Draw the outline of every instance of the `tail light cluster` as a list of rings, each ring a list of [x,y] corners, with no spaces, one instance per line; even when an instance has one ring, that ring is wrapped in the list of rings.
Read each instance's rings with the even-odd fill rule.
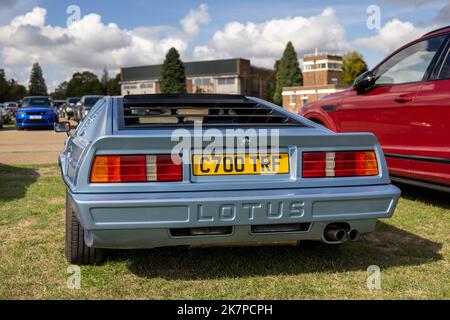
[[[154,182],[168,182],[183,181],[181,157],[174,163],[171,155],[97,155],[94,160],[90,176],[90,183],[121,183]]]
[[[374,151],[341,151],[337,152],[303,152],[303,178],[337,177],[368,176],[375,176],[379,174],[376,155]]]

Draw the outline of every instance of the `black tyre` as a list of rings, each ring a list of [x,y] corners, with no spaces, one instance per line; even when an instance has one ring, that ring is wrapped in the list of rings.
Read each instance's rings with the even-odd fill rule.
[[[91,248],[86,245],[84,241],[84,229],[80,224],[70,204],[67,192],[66,193],[66,227],[65,250],[65,256],[68,262],[77,265],[86,265],[97,264],[103,261],[104,255],[104,250],[96,248]]]

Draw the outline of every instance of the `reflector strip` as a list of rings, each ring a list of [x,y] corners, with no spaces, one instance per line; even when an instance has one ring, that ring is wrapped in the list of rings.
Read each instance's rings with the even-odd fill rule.
[[[146,158],[147,177],[147,181],[156,182],[157,180],[157,171],[156,156],[154,155],[147,155]]]
[[[333,152],[327,152],[326,155],[326,176],[329,177],[334,177],[335,175],[335,153]]]

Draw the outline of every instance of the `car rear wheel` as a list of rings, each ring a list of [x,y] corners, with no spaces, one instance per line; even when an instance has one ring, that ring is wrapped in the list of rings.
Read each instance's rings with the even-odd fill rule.
[[[84,240],[84,229],[79,222],[70,204],[67,191],[66,193],[66,228],[65,251],[65,256],[68,262],[79,265],[86,265],[97,264],[103,261],[104,255],[104,249],[92,248],[87,246]]]

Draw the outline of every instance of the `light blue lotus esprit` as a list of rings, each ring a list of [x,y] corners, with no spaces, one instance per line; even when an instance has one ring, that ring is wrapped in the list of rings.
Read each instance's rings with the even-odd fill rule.
[[[265,243],[297,243],[303,240],[315,240],[334,245],[357,239],[359,235],[374,231],[377,219],[392,217],[401,191],[391,184],[383,153],[375,137],[367,133],[337,134],[268,102],[256,98],[233,95],[199,94],[156,94],[119,97],[105,97],[96,104],[86,118],[68,139],[59,160],[63,178],[67,186],[66,227],[66,257],[71,263],[84,264],[100,262],[105,248],[148,248],[185,245],[190,246]],[[236,134],[230,138],[238,140],[234,150],[223,155],[217,154],[208,155],[201,152],[212,142],[204,138],[200,144],[184,150],[175,163],[170,155],[179,142],[171,136],[179,128],[187,136],[197,137],[210,129],[217,133]],[[252,153],[250,145],[255,136],[246,135],[250,130],[277,130],[279,146],[278,152]],[[67,133],[71,127],[66,123],[57,123],[54,130]],[[200,133],[194,128],[200,124],[203,128]]]

